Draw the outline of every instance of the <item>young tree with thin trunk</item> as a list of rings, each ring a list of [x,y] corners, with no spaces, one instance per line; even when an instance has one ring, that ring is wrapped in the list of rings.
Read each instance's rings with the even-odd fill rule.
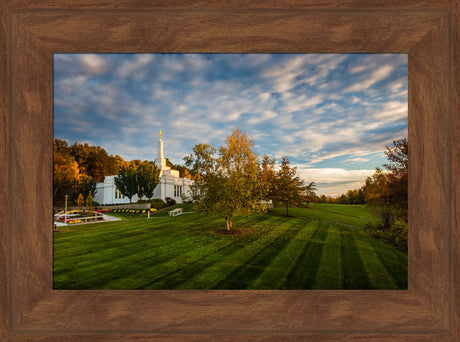
[[[88,215],[91,215],[92,214],[92,210],[93,198],[91,193],[90,191],[86,199],[86,203],[88,210]]]
[[[81,211],[81,207],[84,205],[85,201],[84,196],[80,193],[78,196],[77,200],[78,210],[80,213]]]
[[[226,227],[228,231],[232,230],[234,217],[249,215],[260,210],[258,204],[261,199],[258,172],[258,156],[253,152],[254,142],[244,133],[235,128],[232,134],[226,138],[225,145],[219,148],[219,155],[216,157],[216,149],[206,144],[199,144],[194,147],[193,154],[185,158],[187,165],[195,176],[195,186],[194,191],[197,210],[210,214],[222,216],[226,219]]]
[[[315,192],[317,190],[315,182],[311,182],[305,187],[304,194],[304,199],[307,208],[309,207],[309,203],[315,200],[316,197],[317,199],[317,196]]]
[[[231,136],[226,138],[226,144],[220,147],[219,152],[220,156],[218,162],[221,172],[221,181],[220,198],[217,204],[217,210],[226,218],[227,224],[227,231],[232,229],[233,216],[247,216],[259,210],[259,202],[261,199],[259,191],[258,164],[258,157],[253,151],[255,145],[253,141],[244,133],[235,128]]]

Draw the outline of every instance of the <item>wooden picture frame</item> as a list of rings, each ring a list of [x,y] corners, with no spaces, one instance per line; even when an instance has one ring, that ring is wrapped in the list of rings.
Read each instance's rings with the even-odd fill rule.
[[[457,0],[385,1],[367,1],[287,0],[279,4],[269,1],[229,1],[225,3],[176,1],[113,1],[112,6],[104,1],[68,0],[39,2],[14,0],[2,2],[0,34],[1,90],[0,201],[0,339],[11,341],[45,341],[186,340],[419,341],[460,341],[460,304],[459,159],[460,4]],[[355,290],[347,291],[248,291],[217,290],[207,291],[160,290],[156,291],[72,291],[52,289],[52,226],[53,54],[68,52],[263,52],[310,53],[348,52],[409,53],[409,140],[411,145],[409,179],[409,289],[398,291]]]

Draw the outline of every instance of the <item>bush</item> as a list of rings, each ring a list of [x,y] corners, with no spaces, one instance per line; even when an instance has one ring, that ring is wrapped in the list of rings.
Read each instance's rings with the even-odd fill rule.
[[[166,198],[167,204],[168,206],[172,206],[176,204],[176,201],[172,198],[168,197]]]
[[[402,251],[407,252],[408,232],[408,226],[406,221],[402,218],[396,218],[392,223],[390,227],[386,228],[382,222],[374,225],[367,225],[364,229],[367,233],[373,237],[384,241],[389,243],[393,245]]]
[[[151,208],[158,209],[156,210],[161,209],[167,206],[167,204],[161,199],[153,199],[150,201],[151,207]]]

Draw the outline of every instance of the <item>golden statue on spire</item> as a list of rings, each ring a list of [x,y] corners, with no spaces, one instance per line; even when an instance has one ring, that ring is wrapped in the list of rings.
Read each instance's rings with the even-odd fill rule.
[[[162,139],[162,135],[161,128],[159,131],[160,139]]]

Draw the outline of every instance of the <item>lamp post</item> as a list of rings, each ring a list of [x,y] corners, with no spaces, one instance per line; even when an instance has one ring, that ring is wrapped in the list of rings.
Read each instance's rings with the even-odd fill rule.
[[[65,195],[65,206],[64,219],[64,223],[68,224],[67,223],[67,217],[66,219],[67,211],[67,203],[68,195]]]

